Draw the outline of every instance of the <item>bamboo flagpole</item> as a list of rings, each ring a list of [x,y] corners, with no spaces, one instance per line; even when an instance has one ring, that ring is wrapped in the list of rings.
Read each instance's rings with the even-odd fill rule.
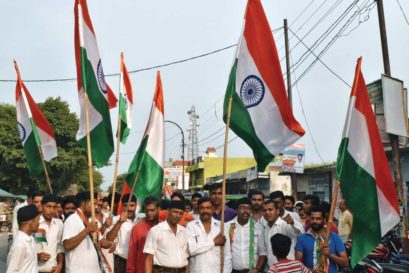
[[[130,195],[128,199],[128,204],[127,202],[128,206],[131,200],[131,198],[133,194],[135,187],[136,184],[140,174],[140,170],[139,169],[134,179],[131,190]]]
[[[92,212],[91,213],[92,222],[95,222],[95,206],[94,193],[93,172],[92,156],[91,151],[90,127],[89,112],[89,101],[88,96],[86,92],[84,92],[85,113],[86,119],[86,128],[87,134],[86,132],[87,147],[88,169],[89,173],[90,193],[90,197]],[[93,233],[94,241],[96,240],[96,235],[97,234]]]
[[[225,199],[226,191],[227,159],[227,155],[228,139],[230,123],[231,114],[232,102],[232,95],[230,95],[228,103],[227,115],[226,122],[225,139],[224,143],[223,164],[223,171],[222,192],[222,198],[221,221],[221,234],[224,235],[224,227],[225,221],[224,217],[225,213]],[[221,246],[220,257],[220,267],[221,273],[223,273],[224,265],[224,246]]]
[[[332,199],[331,204],[331,208],[329,213],[329,218],[326,224],[327,224],[326,232],[325,236],[324,247],[328,247],[329,243],[330,234],[333,222],[336,204],[340,185],[338,180],[336,181],[334,186]],[[322,255],[322,264],[324,267],[324,271],[327,273],[329,268],[329,264],[327,261],[327,257],[324,255]]]
[[[115,196],[117,180],[118,171],[119,159],[120,144],[121,136],[121,115],[120,110],[119,108],[118,115],[117,138],[116,149],[116,155],[114,171],[114,175],[112,187],[112,194],[110,210],[110,215],[113,215],[113,211],[114,205]],[[121,94],[121,90],[123,82],[123,81],[122,60],[121,63],[120,73],[119,90],[119,99],[120,101]],[[123,54],[124,53],[121,53],[121,58]]]
[[[41,149],[41,143],[38,147],[39,154],[41,159],[42,166],[44,170],[44,174],[47,182],[48,188],[51,194],[53,193],[52,187],[51,186],[51,182],[49,176],[44,159],[44,157],[43,153]]]

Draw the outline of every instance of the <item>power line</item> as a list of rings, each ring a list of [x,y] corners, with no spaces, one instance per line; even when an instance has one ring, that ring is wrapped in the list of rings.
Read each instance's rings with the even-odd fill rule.
[[[292,28],[289,28],[290,32],[308,49],[318,60],[322,65],[326,68],[335,76],[340,80],[346,85],[351,88],[351,85],[347,82],[339,75],[334,71],[325,63],[306,45],[302,39],[297,36],[291,29]]]
[[[294,77],[297,91],[300,104],[302,112],[307,128],[313,144],[315,150],[322,163],[325,163],[318,149],[317,145],[313,136],[312,131],[309,125],[306,115],[299,90],[297,77],[296,76],[295,71],[292,72],[292,73]],[[293,62],[292,59],[292,55],[290,54],[291,63]]]
[[[230,45],[208,52],[202,54],[187,58],[179,60],[158,65],[146,67],[141,69],[129,70],[128,73],[131,74],[155,69],[174,65],[190,61],[208,56],[214,54],[227,50],[236,46],[237,44],[238,43]],[[76,81],[77,77],[72,77],[70,78],[49,79],[29,80],[24,80],[24,82],[30,82],[34,83],[45,82],[59,82]],[[121,74],[119,73],[113,73],[109,74],[105,74],[104,76],[107,77],[111,77],[118,76]],[[0,82],[11,82],[15,83],[16,81],[17,80],[1,79],[0,78]],[[282,27],[272,30],[272,32],[275,32],[280,30],[284,27]]]
[[[322,57],[336,41],[346,29],[349,26],[359,13],[359,11],[358,11],[353,14],[341,28],[338,32],[332,39],[318,55],[310,65],[304,71],[299,77],[292,85],[293,86],[304,77],[315,64],[318,60],[318,58]],[[372,4],[366,8],[370,11],[374,7],[375,3],[374,1]],[[358,26],[360,25],[364,22],[368,20],[369,20],[369,15],[368,17],[365,21],[359,22]],[[353,28],[356,29],[357,27]],[[295,70],[294,68],[293,73]]]
[[[401,5],[399,0],[396,0],[402,13],[402,15],[403,15],[405,20],[408,25],[409,25],[409,22],[407,17]]]

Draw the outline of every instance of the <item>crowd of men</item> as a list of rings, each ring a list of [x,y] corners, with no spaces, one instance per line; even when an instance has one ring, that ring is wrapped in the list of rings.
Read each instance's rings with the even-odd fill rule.
[[[142,202],[143,213],[137,213],[138,202],[134,195],[114,195],[114,214],[110,213],[109,205],[112,195],[100,200],[96,195],[95,221],[91,221],[93,209],[91,205],[89,192],[82,192],[62,199],[52,194],[29,192],[27,201],[15,208],[13,228],[13,243],[8,254],[7,273],[23,272],[28,273],[48,272],[83,273],[183,273],[220,273],[222,268],[224,273],[295,272],[306,272],[323,273],[326,263],[329,273],[336,273],[338,268],[347,267],[349,263],[342,240],[348,239],[352,224],[352,215],[348,212],[345,202],[340,202],[341,213],[339,227],[333,226],[328,245],[325,244],[326,226],[330,204],[320,201],[317,196],[306,195],[302,201],[295,202],[294,196],[286,196],[280,191],[274,191],[266,198],[261,191],[252,191],[248,196],[229,204],[222,211],[222,188],[220,183],[210,185],[208,198],[198,193],[192,195],[191,200],[186,200],[183,194],[176,192],[171,196],[171,200],[160,200],[155,197],[146,197]],[[222,227],[221,217],[224,217],[224,227]]]

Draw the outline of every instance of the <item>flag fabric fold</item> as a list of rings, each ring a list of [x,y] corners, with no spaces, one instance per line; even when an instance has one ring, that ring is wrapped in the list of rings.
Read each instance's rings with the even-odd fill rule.
[[[107,93],[109,109],[112,109],[116,107],[118,102],[118,100],[115,95],[108,83],[106,83]]]
[[[295,142],[305,133],[302,127],[294,118],[287,96],[277,51],[272,33],[260,0],[249,0],[247,5],[243,31],[239,41],[235,60],[231,71],[224,101],[224,119],[226,123],[229,101],[232,97],[230,128],[251,147],[258,166],[258,171],[264,171],[266,167],[276,155]]]
[[[126,182],[131,189],[134,182],[136,184],[134,187],[134,193],[139,200],[143,201],[145,197],[151,195],[159,197],[162,189],[163,181],[164,151],[165,138],[164,129],[164,104],[162,86],[160,75],[158,71],[156,79],[156,88],[150,114],[148,123],[140,145],[133,160],[130,165],[126,179]]]
[[[75,52],[77,72],[77,85],[81,111],[80,118],[80,124],[77,136],[79,142],[85,149],[87,146],[86,137],[87,133],[86,124],[85,99],[85,93],[87,94],[89,103],[88,103],[90,126],[91,151],[93,162],[98,168],[106,165],[114,150],[113,137],[109,109],[109,98],[96,38],[85,0],[76,0],[74,9],[75,17]]]
[[[351,263],[353,267],[371,252],[381,241],[382,236],[399,223],[400,219],[398,200],[396,190],[392,178],[391,172],[377,126],[374,113],[370,102],[367,88],[361,70],[361,58],[359,58],[356,68],[354,81],[350,97],[349,105],[341,143],[339,149],[337,163],[337,178],[340,182],[341,190],[348,206],[354,216],[354,220],[351,237],[353,242]]]
[[[22,143],[29,170],[31,175],[39,175],[43,172],[42,161],[39,149],[40,147],[45,161],[49,161],[57,156],[57,147],[54,133],[51,126],[32,98],[28,90],[22,81],[17,64],[15,61],[15,66],[17,75],[16,94],[16,109],[19,135]]]
[[[121,61],[120,84],[119,107],[119,112],[121,125],[120,140],[124,144],[125,144],[130,131],[132,126],[133,97],[132,87],[129,75],[126,67],[124,61],[124,56],[121,52]]]

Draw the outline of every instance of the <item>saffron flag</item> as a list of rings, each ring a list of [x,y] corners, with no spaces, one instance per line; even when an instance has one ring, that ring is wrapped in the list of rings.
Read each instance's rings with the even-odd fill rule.
[[[353,267],[371,252],[380,242],[382,237],[399,222],[400,216],[397,196],[387,158],[385,153],[369,98],[368,91],[361,70],[361,57],[356,65],[355,77],[350,97],[349,105],[341,143],[339,149],[337,163],[337,178],[340,182],[341,190],[348,206],[354,216],[354,221],[352,229],[352,239],[353,243],[351,262]]]
[[[112,109],[116,107],[118,102],[118,100],[115,95],[111,88],[108,84],[109,83],[106,83],[107,93],[109,109]]]
[[[224,101],[224,111],[223,118],[226,123],[229,99],[232,98],[230,128],[251,147],[258,166],[258,171],[264,171],[275,155],[281,152],[287,147],[294,143],[305,134],[304,130],[294,117],[288,100],[277,51],[272,33],[260,0],[249,0],[247,5],[243,32],[238,44],[235,60],[231,71]]]
[[[14,62],[17,75],[16,94],[16,108],[18,129],[20,137],[29,169],[31,175],[40,175],[43,171],[42,162],[39,150],[40,148],[45,161],[49,161],[57,156],[57,147],[54,133],[51,126],[34,101],[25,85],[22,81],[20,73],[16,62]]]
[[[85,0],[76,0],[74,12],[75,14],[75,52],[77,71],[77,85],[81,112],[79,129],[77,134],[77,138],[80,144],[85,148],[87,147],[86,137],[87,133],[86,124],[85,99],[85,92],[88,96],[88,103],[90,126],[91,152],[94,163],[98,168],[106,165],[114,150],[113,137],[109,109],[109,102],[107,88],[104,77],[104,74],[98,48],[95,34],[88,11],[87,5]]]
[[[126,179],[126,181],[131,189],[134,182],[135,182],[134,193],[141,202],[147,196],[151,195],[159,197],[162,189],[163,179],[164,151],[164,144],[165,140],[164,129],[164,102],[160,74],[158,71],[156,81],[156,88],[150,114],[149,120],[143,137],[141,143],[133,160],[130,165]]]
[[[133,95],[131,83],[129,75],[126,67],[124,61],[124,56],[121,52],[121,61],[120,84],[119,108],[120,121],[121,123],[120,141],[125,144],[130,131],[132,126],[132,121],[133,99]]]

